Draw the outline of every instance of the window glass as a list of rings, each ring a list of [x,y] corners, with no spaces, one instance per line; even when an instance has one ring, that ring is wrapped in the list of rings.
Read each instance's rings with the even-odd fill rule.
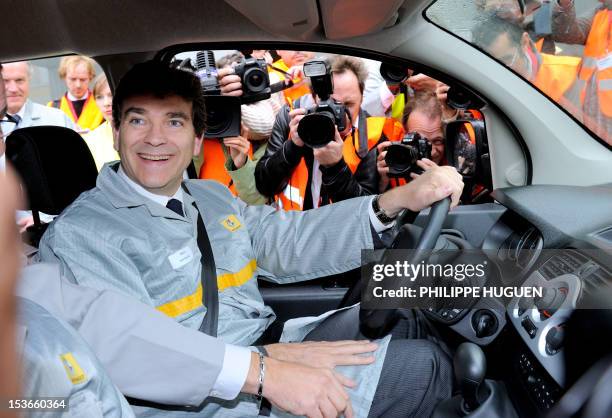
[[[565,109],[603,141],[612,146],[612,48],[610,44],[612,37],[612,0],[437,0],[427,11],[427,15],[434,23],[451,32],[484,51],[522,77]]]

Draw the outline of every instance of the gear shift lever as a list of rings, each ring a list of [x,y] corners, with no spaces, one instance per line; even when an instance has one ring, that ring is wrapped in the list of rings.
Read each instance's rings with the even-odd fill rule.
[[[453,362],[455,374],[460,394],[441,402],[434,411],[432,418],[519,418],[509,398],[503,383],[484,379],[486,372],[486,359],[482,350],[478,345],[466,342],[461,344],[456,351]]]
[[[485,385],[482,384],[486,373],[486,359],[482,350],[478,345],[471,343],[463,343],[458,348],[453,359],[455,373],[461,395],[464,401],[462,407],[466,413],[473,411],[477,408],[485,401],[488,396],[488,391]]]

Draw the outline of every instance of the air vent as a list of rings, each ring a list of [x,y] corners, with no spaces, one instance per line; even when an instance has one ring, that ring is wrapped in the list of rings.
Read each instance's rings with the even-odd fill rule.
[[[560,250],[562,253],[553,255],[539,270],[544,277],[549,280],[555,277],[576,272],[579,268],[587,263],[588,259],[584,256],[576,251],[564,250]]]
[[[535,228],[530,227],[523,235],[518,243],[515,254],[517,265],[524,269],[530,268],[538,254],[537,252],[543,247],[543,241],[541,236]]]
[[[513,261],[520,270],[528,269],[534,262],[543,246],[543,241],[541,236],[537,229],[533,227],[529,227],[522,231],[514,231],[504,242],[497,253],[501,260]]]
[[[585,267],[583,275],[581,276],[583,285],[582,289],[583,295],[580,297],[593,296],[605,289],[609,290],[612,285],[612,274],[599,265],[591,261],[590,260]]]

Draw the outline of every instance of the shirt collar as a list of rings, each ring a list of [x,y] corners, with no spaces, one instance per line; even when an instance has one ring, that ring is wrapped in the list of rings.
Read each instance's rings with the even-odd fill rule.
[[[177,191],[174,195],[170,197],[162,195],[158,195],[150,192],[132,180],[128,176],[123,169],[120,164],[118,170],[118,175],[136,192],[142,196],[151,200],[165,207],[170,199],[176,199],[183,203],[183,191],[180,186]]]
[[[66,93],[68,99],[71,101],[85,100],[87,99],[89,95],[89,91],[87,91],[83,97],[79,99],[74,96],[69,92]]]
[[[21,108],[16,114],[11,114],[14,116],[16,115],[20,117],[21,119],[19,120],[23,120],[24,118],[25,113],[25,109],[29,99],[26,99],[23,106]]]

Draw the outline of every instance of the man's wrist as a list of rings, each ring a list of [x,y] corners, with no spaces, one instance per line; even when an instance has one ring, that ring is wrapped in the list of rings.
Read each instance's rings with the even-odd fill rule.
[[[400,206],[397,202],[398,198],[394,196],[400,188],[393,188],[380,195],[380,197],[378,200],[378,205],[382,211],[383,209],[387,215],[387,216],[394,217],[404,208]]]
[[[391,223],[396,219],[396,215],[391,215],[387,214],[385,210],[379,206],[379,202],[381,195],[376,195],[372,201],[372,208],[373,212],[376,217],[383,225],[387,225]]]
[[[259,371],[258,380],[257,399],[261,402],[263,398],[263,391],[265,379],[265,356],[261,353],[259,353]]]
[[[419,199],[416,192],[417,187],[415,185],[413,181],[405,185],[393,188],[381,194],[378,202],[380,207],[390,216],[396,216],[401,212],[406,209],[412,212],[419,213],[423,208],[418,206],[419,204]]]
[[[249,370],[246,380],[243,386],[242,391],[244,393],[256,395],[258,392],[259,386],[260,364],[260,354],[255,352],[251,352],[251,358]]]

